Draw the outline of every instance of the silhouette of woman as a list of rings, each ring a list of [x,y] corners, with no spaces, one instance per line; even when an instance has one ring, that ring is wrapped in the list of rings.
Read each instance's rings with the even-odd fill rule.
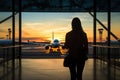
[[[70,73],[71,77],[71,80],[77,80],[75,79],[80,80],[82,80],[82,73],[84,68],[85,62],[88,58],[87,59],[88,49],[88,41],[86,33],[84,32],[82,28],[80,19],[76,17],[74,18],[73,19],[71,24],[72,26],[72,30],[66,34],[65,42],[65,46],[68,50],[69,55],[71,55],[71,58],[70,56],[71,60],[69,60],[73,62],[71,62],[71,66],[69,66]]]

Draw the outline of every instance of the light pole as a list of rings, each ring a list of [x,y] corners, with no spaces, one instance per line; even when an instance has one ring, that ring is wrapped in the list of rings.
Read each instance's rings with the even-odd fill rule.
[[[100,42],[102,42],[102,38],[103,28],[100,28],[98,29],[99,33],[99,38]]]
[[[9,33],[8,37],[9,35],[9,40],[11,40],[11,31],[12,33],[11,28],[8,28],[8,33]]]
[[[8,35],[6,35],[6,39],[8,40]]]

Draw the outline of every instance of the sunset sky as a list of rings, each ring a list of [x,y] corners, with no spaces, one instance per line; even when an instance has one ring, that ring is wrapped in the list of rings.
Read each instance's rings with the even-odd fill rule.
[[[29,40],[32,41],[51,41],[52,39],[52,32],[54,32],[54,37],[55,39],[59,39],[62,42],[64,42],[65,36],[66,33],[71,30],[71,22],[74,17],[79,17],[81,20],[84,31],[87,33],[88,39],[89,41],[93,41],[93,17],[88,14],[90,13],[84,12],[79,13],[75,12],[68,12],[70,13],[62,12],[54,12],[56,13],[50,12],[23,12],[22,15],[22,40],[25,41]],[[111,22],[112,32],[117,36],[120,38],[120,33],[119,28],[120,22],[120,13],[112,13],[111,16],[112,20]],[[9,28],[8,24],[9,25],[11,26],[10,20],[9,19],[6,23],[2,24],[0,24],[2,26],[0,30],[0,37],[5,37],[7,30],[4,30]],[[107,26],[107,14],[105,13],[98,13],[97,16],[102,23]],[[103,33],[103,41],[105,41],[107,34],[106,30],[104,30]],[[99,40],[99,36],[98,31],[97,29],[97,41]],[[102,28],[98,23],[97,28]],[[0,20],[2,20],[2,18],[4,17],[0,16]],[[17,34],[17,29],[19,28],[16,28],[16,36]],[[17,17],[16,15],[16,19],[17,21]],[[17,26],[18,26],[17,22],[16,25]],[[3,27],[6,26],[7,24],[7,27]],[[1,14],[4,15],[6,14]]]
[[[23,33],[24,39],[26,38],[27,40],[30,36],[33,40],[35,39],[39,41],[40,40],[52,40],[52,32],[54,32],[54,37],[55,39],[59,39],[60,41],[64,41],[65,38],[65,34],[69,31],[71,30],[71,22],[74,17],[79,17],[81,19],[82,23],[83,27],[84,25],[84,30],[89,33],[89,37],[92,37],[92,32],[91,34],[92,28],[92,19],[91,21],[92,17],[87,13],[23,13]]]

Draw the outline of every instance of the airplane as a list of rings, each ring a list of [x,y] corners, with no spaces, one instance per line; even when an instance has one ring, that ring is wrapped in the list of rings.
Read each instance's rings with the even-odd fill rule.
[[[111,46],[120,46],[120,41],[115,40],[111,40],[110,42]],[[105,41],[106,45],[108,41]]]
[[[0,46],[11,46],[13,43],[13,41],[12,40],[4,39],[0,39]],[[31,42],[21,42],[22,45],[27,45],[25,44],[31,45],[35,45],[37,43]],[[20,43],[15,41],[15,44],[17,44],[20,45],[18,44]]]
[[[2,39],[0,41],[0,46],[8,46],[12,45],[12,40]]]
[[[48,50],[50,50],[50,52],[62,52],[60,51],[61,47],[63,50],[64,48],[65,50],[64,45],[63,43],[62,45],[58,39],[54,39],[54,32],[52,32],[52,43],[48,44],[45,45],[45,49]]]

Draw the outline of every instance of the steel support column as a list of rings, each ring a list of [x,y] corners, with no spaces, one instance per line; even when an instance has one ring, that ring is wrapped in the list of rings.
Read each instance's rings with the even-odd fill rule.
[[[94,36],[93,41],[93,45],[96,45],[96,0],[92,0],[94,1],[94,11],[93,15],[94,13],[93,22],[93,38]],[[93,74],[93,80],[96,80],[96,46],[94,46],[93,49],[94,61],[93,67],[94,65]]]
[[[22,12],[21,14],[22,8],[22,0],[19,0],[19,45],[20,45],[21,45],[22,37]],[[22,54],[21,48],[22,50],[21,46],[20,46],[19,47],[19,80],[21,80],[21,78],[22,74],[21,76],[22,68],[21,70],[22,64],[21,66],[22,62],[21,64],[22,60],[21,62],[21,55],[22,57],[21,52]]]
[[[111,9],[111,0],[107,0],[108,2],[108,42],[107,40],[108,44],[106,45],[110,46],[110,42],[111,40],[110,36],[111,28],[111,11],[110,13]],[[111,69],[110,66],[111,68],[111,64],[110,57],[111,59],[110,52],[110,48],[108,48],[108,80],[111,80]]]
[[[15,46],[15,0],[12,0],[12,46]],[[14,78],[15,72],[15,47],[13,47],[12,50],[12,80],[15,80],[15,76]]]

